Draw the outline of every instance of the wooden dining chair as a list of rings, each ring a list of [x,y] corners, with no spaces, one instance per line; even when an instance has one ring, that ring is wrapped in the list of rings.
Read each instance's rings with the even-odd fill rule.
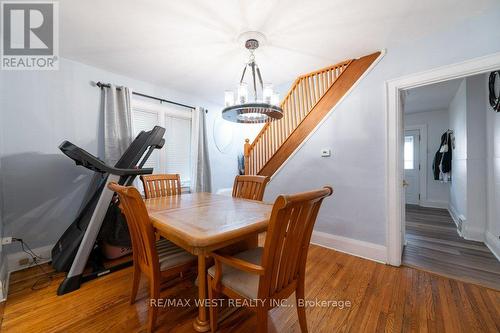
[[[244,251],[232,256],[216,253],[212,253],[216,263],[208,271],[208,287],[210,301],[222,294],[234,299],[241,299],[260,300],[255,307],[249,307],[257,312],[257,333],[267,332],[267,312],[278,304],[277,300],[287,299],[294,291],[296,295],[299,322],[302,332],[307,332],[307,326],[305,308],[299,305],[299,300],[304,298],[304,291],[305,271],[308,249],[313,228],[319,210],[324,198],[331,195],[333,191],[331,187],[327,186],[322,189],[290,195],[280,195],[275,201],[269,222],[264,248],[260,247]],[[211,332],[215,332],[217,328],[217,307],[210,307]]]
[[[235,177],[232,195],[233,197],[253,200],[262,201],[267,183],[269,182],[270,178],[266,176],[250,175],[239,175]]]
[[[121,186],[115,183],[111,183],[107,186],[112,190],[117,193],[120,199],[120,205],[125,216],[131,237],[133,253],[133,282],[130,303],[134,304],[136,297],[142,272],[149,279],[150,295],[150,299],[158,299],[160,295],[160,285],[162,280],[176,275],[187,270],[196,265],[197,258],[166,239],[155,240],[155,232],[150,220],[145,204],[138,190],[132,186],[128,187]],[[148,321],[148,332],[152,332],[156,321],[158,309],[156,306],[149,308]]]
[[[153,175],[144,175],[140,176],[144,189],[145,196],[147,199],[152,198],[168,196],[181,194],[181,182],[179,174],[155,174]]]

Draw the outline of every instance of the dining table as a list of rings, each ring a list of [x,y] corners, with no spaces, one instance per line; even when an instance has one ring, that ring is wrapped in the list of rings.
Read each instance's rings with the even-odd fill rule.
[[[229,254],[258,246],[258,234],[267,230],[268,223],[273,206],[262,202],[203,192],[199,192],[155,198],[145,199],[145,204],[154,228],[159,235],[171,241],[180,247],[198,257],[198,266],[198,315],[193,324],[194,329],[199,332],[205,332],[210,330],[210,324],[204,300],[207,298],[207,261],[212,251],[222,251]]]

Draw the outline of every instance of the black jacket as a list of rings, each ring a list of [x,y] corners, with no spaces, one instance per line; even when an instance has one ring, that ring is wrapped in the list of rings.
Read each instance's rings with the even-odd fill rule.
[[[441,137],[441,143],[438,150],[435,155],[432,167],[433,168],[434,178],[436,180],[440,180],[440,172],[447,173],[451,171],[452,165],[452,144],[451,140],[452,140],[450,132],[445,132]],[[448,147],[447,152],[441,153],[440,151],[442,146],[447,146]]]

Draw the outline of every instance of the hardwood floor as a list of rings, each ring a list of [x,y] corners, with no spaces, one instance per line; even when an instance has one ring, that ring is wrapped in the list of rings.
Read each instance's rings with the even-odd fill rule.
[[[434,273],[500,290],[500,263],[487,247],[480,242],[466,240],[459,236],[454,222],[446,209],[426,208],[407,204],[406,211],[406,236],[407,244],[404,251],[403,264],[409,266],[426,270]]]
[[[352,307],[308,307],[306,311],[309,332],[406,332],[412,331],[433,332],[500,332],[500,292],[406,267],[396,268],[312,245],[310,249],[306,274],[306,299],[351,301]],[[129,305],[129,296],[132,279],[132,268],[125,269],[84,284],[81,289],[63,296],[56,296],[57,287],[62,278],[62,274],[55,274],[52,283],[44,289],[32,290],[31,286],[40,276],[41,272],[36,268],[12,274],[8,300],[5,305],[1,332],[143,332],[146,326],[147,314],[147,291],[144,280],[140,287],[138,303]],[[198,311],[192,303],[190,307],[166,307],[159,310],[157,332],[193,332],[192,321]],[[295,307],[280,307],[270,311],[269,332],[300,332]],[[255,333],[256,316],[249,309],[241,308],[224,319],[220,326],[220,332],[242,332]],[[165,289],[160,295],[165,298],[187,298],[193,300],[198,293],[190,280],[185,280]],[[293,296],[287,304],[295,304]]]

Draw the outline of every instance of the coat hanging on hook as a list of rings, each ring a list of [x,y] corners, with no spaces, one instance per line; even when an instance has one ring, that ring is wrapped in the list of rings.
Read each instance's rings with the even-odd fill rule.
[[[447,182],[451,180],[452,159],[453,141],[453,130],[447,130],[441,137],[441,142],[438,151],[436,152],[432,166],[434,175],[434,179],[440,181]]]

